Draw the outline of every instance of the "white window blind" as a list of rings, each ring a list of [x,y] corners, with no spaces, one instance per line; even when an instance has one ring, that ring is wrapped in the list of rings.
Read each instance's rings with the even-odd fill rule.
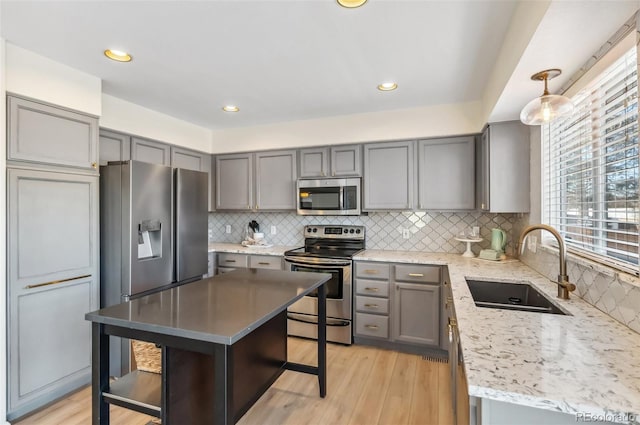
[[[569,247],[597,256],[606,262],[632,266],[637,271],[639,260],[638,226],[639,218],[638,180],[639,176],[637,77],[637,55],[635,46],[614,63],[572,98],[576,108],[572,116],[554,121],[542,127],[543,139],[543,220],[561,233]]]

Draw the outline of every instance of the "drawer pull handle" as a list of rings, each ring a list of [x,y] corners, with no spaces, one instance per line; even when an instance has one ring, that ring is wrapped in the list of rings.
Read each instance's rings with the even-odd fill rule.
[[[411,277],[424,277],[424,274],[420,273],[409,273],[408,276]]]
[[[378,270],[372,269],[368,269],[364,270],[364,273],[369,274],[378,274],[379,272]]]
[[[365,325],[365,328],[369,329],[376,330],[379,328],[377,325]]]
[[[379,290],[379,288],[373,287],[366,287],[365,290],[369,291],[378,292]]]
[[[225,259],[225,262],[230,263],[234,263],[237,261],[235,260],[231,260],[227,259],[226,261]]]
[[[88,275],[84,275],[65,279],[57,280],[52,281],[43,283],[29,285],[25,286],[25,289],[32,289],[40,287],[46,286],[68,282],[74,280],[82,279],[86,278],[91,277],[91,274],[86,274]]]
[[[365,304],[364,306],[368,308],[379,308],[379,305],[375,304]]]
[[[270,265],[270,262],[260,262],[257,264],[262,265]]]

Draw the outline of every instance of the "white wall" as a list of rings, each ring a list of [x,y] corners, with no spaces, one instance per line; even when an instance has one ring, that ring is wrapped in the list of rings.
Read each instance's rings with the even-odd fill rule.
[[[349,115],[233,129],[214,131],[211,149],[213,153],[251,151],[267,149],[354,143],[387,140],[436,137],[474,133],[480,132],[483,122],[480,115],[481,107],[479,101],[461,104],[445,105]]]
[[[22,95],[91,114],[97,116],[101,115],[101,80],[97,77],[93,76],[6,42],[6,91]]]
[[[6,101],[5,103],[6,83],[5,79],[6,73],[5,59],[6,47],[5,39],[0,38],[0,96],[2,100],[0,103],[0,147],[0,188],[0,282],[5,282],[0,288],[0,422],[5,422],[6,414],[7,386],[7,381],[6,368],[7,364],[6,353],[7,344],[6,337],[6,318],[7,314],[6,287],[6,174]]]
[[[128,133],[169,143],[205,152],[210,152],[211,146],[211,130],[173,117],[103,93],[102,98],[102,115],[100,119],[100,127]]]

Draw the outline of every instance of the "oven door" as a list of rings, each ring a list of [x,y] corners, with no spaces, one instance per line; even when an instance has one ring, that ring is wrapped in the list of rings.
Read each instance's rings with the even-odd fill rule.
[[[332,275],[331,279],[325,284],[327,289],[327,317],[352,320],[351,307],[351,261],[336,261],[335,264],[320,264],[321,259],[317,262],[297,259],[285,258],[287,266],[287,270],[293,271],[323,273],[328,273]],[[289,307],[288,311],[294,313],[317,315],[318,311],[317,296],[317,290]]]

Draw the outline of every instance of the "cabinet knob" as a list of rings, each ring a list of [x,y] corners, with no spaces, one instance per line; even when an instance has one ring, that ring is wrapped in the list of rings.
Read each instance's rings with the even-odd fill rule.
[[[483,202],[481,205],[481,209],[485,209],[485,205]]]
[[[251,205],[249,205],[248,204],[247,209],[251,209]]]
[[[98,163],[94,162],[90,165],[95,169],[97,169],[97,164]]]
[[[256,204],[255,209],[258,210],[259,208],[258,204]]]
[[[332,171],[332,176],[335,176],[336,175],[335,170],[333,173]]]

